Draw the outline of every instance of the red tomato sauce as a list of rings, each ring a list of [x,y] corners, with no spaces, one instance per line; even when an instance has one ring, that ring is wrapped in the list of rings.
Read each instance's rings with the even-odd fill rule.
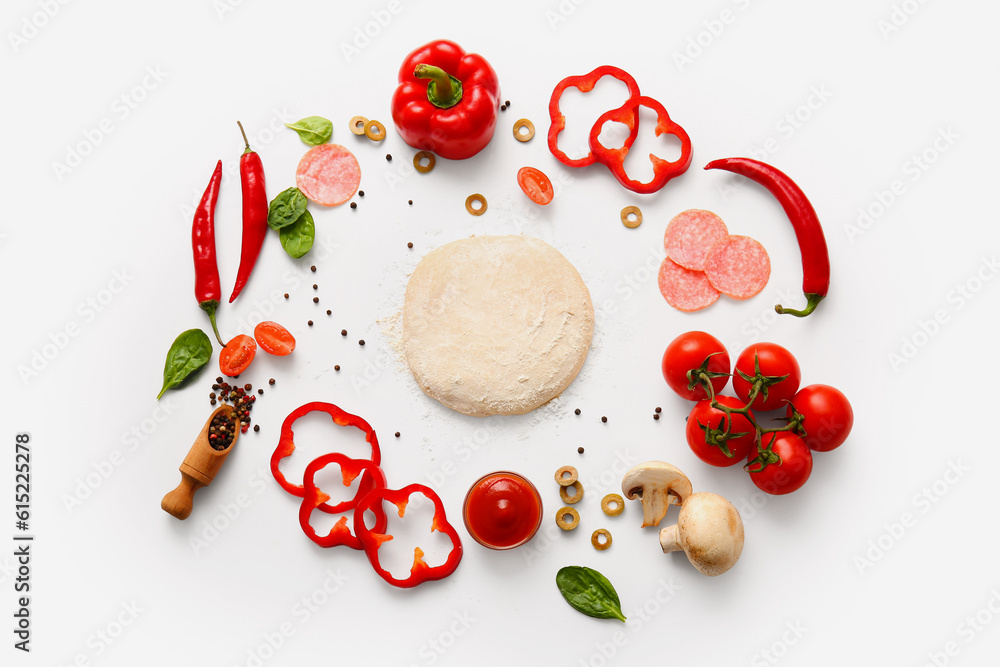
[[[496,472],[485,476],[476,482],[469,491],[465,499],[464,516],[466,526],[471,536],[482,545],[494,549],[509,549],[519,546],[532,538],[540,525],[542,514],[541,499],[534,485],[522,476],[508,472]]]

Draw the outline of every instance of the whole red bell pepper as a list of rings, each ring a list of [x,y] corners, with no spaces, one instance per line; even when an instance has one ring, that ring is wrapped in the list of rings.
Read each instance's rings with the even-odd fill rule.
[[[354,509],[355,535],[360,541],[369,560],[377,574],[390,584],[402,588],[411,588],[427,581],[445,578],[456,570],[461,560],[463,551],[459,536],[455,528],[448,522],[441,498],[431,489],[421,484],[411,484],[398,490],[378,488],[365,495]],[[414,494],[423,495],[434,503],[435,509],[430,532],[438,531],[448,536],[452,543],[452,548],[443,564],[431,567],[423,560],[424,552],[419,546],[414,549],[414,560],[409,576],[403,579],[396,578],[381,566],[378,549],[393,538],[377,525],[368,529],[364,518],[367,511],[374,510],[377,516],[384,500],[397,506],[399,518],[403,518],[409,498]]]
[[[449,159],[466,159],[476,154],[488,145],[496,127],[500,94],[497,74],[482,56],[466,52],[453,41],[439,40],[420,47],[409,54],[400,67],[398,78],[399,84],[392,98],[392,117],[398,132],[407,144],[418,149],[431,151],[441,157]]]

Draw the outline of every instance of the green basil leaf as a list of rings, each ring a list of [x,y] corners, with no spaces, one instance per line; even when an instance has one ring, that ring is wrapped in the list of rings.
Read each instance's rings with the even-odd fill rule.
[[[293,224],[280,229],[280,241],[282,246],[291,257],[298,259],[308,253],[312,246],[315,238],[315,226],[313,217],[306,209],[299,218]]]
[[[296,187],[290,187],[276,196],[271,202],[269,206],[267,222],[269,227],[274,230],[279,230],[294,223],[301,217],[307,206],[307,197]]]
[[[610,581],[596,570],[579,566],[567,566],[559,570],[556,576],[556,583],[562,595],[573,608],[586,615],[597,618],[615,618],[623,622],[627,619],[622,612],[619,597]]]
[[[326,143],[332,138],[333,130],[333,125],[331,121],[325,118],[317,116],[311,116],[302,119],[294,123],[285,125],[297,133],[302,141],[308,145],[314,146]]]
[[[176,388],[182,385],[207,364],[212,355],[212,344],[207,334],[199,329],[191,329],[180,334],[171,345],[166,358],[163,374],[163,385],[157,399],[161,398],[166,390]]]

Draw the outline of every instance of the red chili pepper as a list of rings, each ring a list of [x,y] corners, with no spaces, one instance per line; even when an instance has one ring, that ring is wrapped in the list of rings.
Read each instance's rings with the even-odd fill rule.
[[[571,167],[584,167],[595,163],[597,159],[593,152],[588,153],[585,157],[576,159],[569,158],[558,146],[558,136],[565,129],[566,120],[559,107],[562,95],[568,87],[574,87],[584,93],[590,92],[601,78],[610,76],[625,83],[628,89],[629,97],[625,104],[616,111],[630,111],[637,114],[640,95],[638,86],[634,78],[622,69],[612,66],[600,66],[588,74],[567,77],[557,84],[550,98],[549,105],[550,125],[548,133],[548,144],[550,151],[560,162]],[[638,134],[638,124],[633,120],[629,125],[630,133],[624,144],[627,150],[634,143]]]
[[[592,153],[596,160],[607,166],[622,186],[636,193],[647,194],[658,191],[671,179],[684,173],[688,168],[692,159],[692,148],[690,139],[683,128],[671,120],[665,107],[657,100],[644,96],[639,96],[637,105],[632,108],[624,107],[604,113],[590,130],[589,141]],[[645,107],[657,112],[657,123],[654,134],[658,137],[666,133],[676,136],[681,141],[681,154],[676,161],[671,162],[650,154],[649,158],[653,165],[653,177],[647,184],[630,179],[624,170],[624,163],[631,147],[629,142],[620,148],[607,148],[600,143],[599,138],[603,126],[608,122],[616,122],[624,124],[634,132],[638,126],[638,107]]]
[[[258,154],[250,149],[244,130],[238,120],[239,126],[245,142],[246,148],[240,159],[240,167],[243,207],[243,233],[241,259],[233,292],[229,300],[232,304],[246,284],[259,255],[268,228],[267,223],[268,206],[262,162]]]
[[[704,169],[720,169],[744,176],[765,187],[780,203],[793,226],[802,256],[803,278],[803,291],[807,299],[807,306],[801,310],[788,309],[780,305],[774,306],[777,313],[804,317],[813,312],[821,300],[827,296],[830,279],[830,266],[828,250],[821,224],[813,207],[799,186],[784,173],[774,167],[759,161],[747,158],[728,158],[711,161]]]
[[[319,546],[328,548],[341,545],[358,550],[364,550],[360,540],[353,534],[348,526],[348,515],[343,515],[326,535],[318,535],[310,522],[312,512],[330,500],[330,496],[319,489],[315,483],[315,474],[330,464],[340,465],[344,486],[348,487],[362,473],[368,473],[373,481],[373,488],[385,488],[386,480],[383,471],[373,461],[365,460],[351,459],[340,453],[330,453],[313,460],[306,468],[304,474],[304,494],[299,513],[300,526],[307,536]],[[339,503],[331,508],[333,513],[349,512],[356,507],[364,490],[360,488],[353,499]],[[380,505],[372,508],[376,515],[374,530],[381,532],[385,530],[387,523],[387,518]]]
[[[195,269],[195,294],[200,306],[209,316],[213,330],[220,344],[225,347],[216,325],[216,312],[222,296],[216,254],[214,223],[214,214],[220,188],[223,162],[219,160],[208,185],[195,212],[192,229],[192,241]]]
[[[465,159],[477,154],[490,142],[496,126],[500,94],[497,74],[485,59],[477,54],[468,54],[453,41],[439,40],[420,47],[407,56],[398,73],[399,84],[393,96],[391,105],[393,120],[399,133],[407,144],[418,149],[428,150],[447,159]]]
[[[388,583],[401,588],[410,588],[426,581],[441,579],[450,575],[457,569],[462,557],[462,545],[457,531],[447,520],[443,504],[439,496],[431,489],[421,484],[411,484],[399,490],[381,489],[374,490],[363,497],[354,510],[355,534],[360,541],[375,571]],[[364,517],[366,512],[381,506],[384,500],[396,505],[400,519],[404,516],[409,497],[414,494],[424,495],[434,503],[435,512],[432,520],[431,531],[441,532],[448,536],[452,543],[452,548],[443,564],[436,566],[429,566],[423,559],[424,553],[420,547],[414,548],[414,562],[408,577],[404,579],[397,579],[381,566],[378,552],[382,544],[393,539],[392,535],[385,534],[376,526],[370,529],[366,526]]]
[[[302,498],[305,494],[305,486],[290,483],[280,471],[279,466],[281,460],[291,455],[295,449],[293,425],[301,417],[311,412],[324,412],[330,415],[334,423],[340,426],[354,426],[365,433],[365,438],[372,448],[371,462],[376,466],[380,464],[381,456],[376,434],[367,421],[355,415],[350,414],[333,404],[322,402],[312,402],[299,407],[287,416],[282,425],[279,441],[270,459],[270,468],[273,476],[283,489],[294,496]],[[375,480],[367,473],[360,482],[359,494],[375,488]],[[328,513],[339,513],[335,506],[331,506],[324,501],[317,508]]]

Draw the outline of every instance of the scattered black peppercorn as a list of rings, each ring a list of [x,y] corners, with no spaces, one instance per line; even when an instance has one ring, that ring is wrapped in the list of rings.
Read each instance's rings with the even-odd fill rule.
[[[506,105],[501,105],[500,107],[500,111],[506,111]]]
[[[408,242],[407,245],[407,247],[411,249],[413,248],[413,244],[412,242]]]
[[[584,453],[584,449],[582,446],[580,448],[579,446],[577,450],[579,454],[583,454]]]
[[[253,429],[255,432],[259,432],[260,430],[260,426],[258,425],[254,425]]]
[[[394,435],[397,438],[401,437],[400,436],[400,432],[396,431]]]
[[[659,414],[655,413],[654,412],[653,419],[655,420],[659,420],[660,416]]]
[[[363,190],[359,190],[358,193],[359,196],[363,197],[365,194]]]
[[[608,420],[606,416],[602,416],[601,420],[603,424],[604,423],[607,423]]]
[[[341,334],[341,335],[345,337],[349,334],[348,333],[346,329],[342,329]]]
[[[505,106],[509,107],[511,106],[511,102],[508,100],[507,99],[504,103]]]
[[[359,340],[359,345],[362,346],[366,345],[365,344],[364,338]]]
[[[307,324],[311,327],[314,324],[312,320],[308,320]]]
[[[386,154],[386,160],[391,162],[392,158],[391,154]]]
[[[340,371],[340,365],[338,364],[339,365],[335,365],[334,368],[335,371]]]
[[[355,202],[351,202],[350,207],[352,209],[356,209],[357,207],[357,203]]]
[[[573,412],[577,415],[579,415],[581,414],[581,410],[578,408]]]
[[[413,205],[413,200],[411,199],[412,200],[408,200],[408,204],[411,205]]]
[[[328,316],[332,314],[332,311],[328,309],[326,312],[326,313]]]
[[[270,378],[268,382],[269,382],[269,385],[273,385],[275,384],[275,380],[274,378]]]
[[[654,412],[658,414],[662,412],[662,408],[660,407],[656,407]]]
[[[318,303],[319,302],[319,298],[318,297],[314,297],[313,300],[314,303]]]
[[[318,284],[313,284],[313,286],[312,286],[314,290],[318,290]]]
[[[285,293],[284,296],[285,299],[288,299],[289,298],[289,294],[287,293]]]
[[[263,395],[264,391],[263,389],[258,389],[258,393],[259,395]]]

